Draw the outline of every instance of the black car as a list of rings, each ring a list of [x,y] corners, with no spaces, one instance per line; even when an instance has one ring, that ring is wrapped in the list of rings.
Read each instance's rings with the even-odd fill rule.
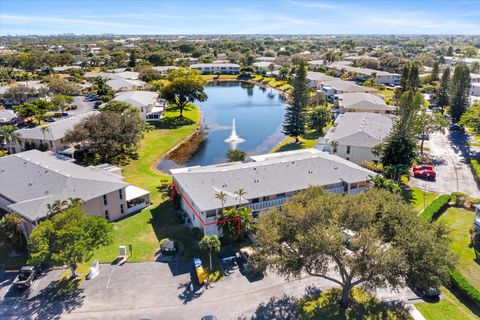
[[[55,119],[52,117],[48,117],[43,120],[46,122],[55,122]]]
[[[13,286],[16,287],[29,287],[31,286],[33,281],[37,275],[39,271],[38,267],[32,266],[25,266],[21,268],[13,282]]]
[[[421,297],[427,299],[438,299],[441,293],[441,289],[435,286],[429,287],[412,286],[412,290]]]
[[[455,123],[453,123],[448,126],[449,131],[465,132],[464,131],[464,130],[463,126],[460,125]]]

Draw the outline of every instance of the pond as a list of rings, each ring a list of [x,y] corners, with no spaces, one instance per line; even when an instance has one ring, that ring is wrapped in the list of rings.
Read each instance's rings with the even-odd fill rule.
[[[281,131],[286,104],[282,94],[270,88],[263,88],[253,84],[234,81],[230,82],[217,82],[209,83],[205,89],[209,100],[197,104],[201,110],[203,131],[191,141],[185,144],[175,152],[167,159],[162,160],[156,168],[166,173],[170,168],[200,165],[207,165],[226,161],[226,154],[228,150],[234,148],[244,151],[249,155],[257,155],[269,152],[286,137]],[[237,135],[244,141],[236,145],[225,141],[232,133],[232,119],[235,119]]]

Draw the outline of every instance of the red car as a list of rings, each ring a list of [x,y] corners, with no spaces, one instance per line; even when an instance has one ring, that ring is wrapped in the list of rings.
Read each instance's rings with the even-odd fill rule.
[[[413,172],[422,170],[426,170],[433,171],[434,169],[432,165],[422,164],[418,165],[417,165],[413,167]]]
[[[423,178],[428,180],[429,179],[435,180],[436,176],[436,174],[434,171],[430,170],[416,170],[418,171],[414,171],[414,177],[416,177]]]

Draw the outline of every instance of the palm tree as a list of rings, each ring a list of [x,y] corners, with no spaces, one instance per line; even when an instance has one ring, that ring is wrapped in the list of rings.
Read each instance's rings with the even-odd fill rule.
[[[241,204],[241,202],[244,195],[246,195],[246,191],[242,188],[241,188],[233,193],[236,195],[236,199],[239,199],[239,207]]]
[[[43,126],[41,127],[40,128],[40,129],[43,135],[44,139],[44,145],[46,145],[46,132],[49,132],[49,128],[47,126]],[[48,149],[48,145],[47,144],[47,148],[44,149]]]
[[[60,212],[68,207],[68,201],[64,200],[56,200],[51,204],[47,204],[48,211],[47,216],[49,216]]]
[[[213,270],[212,265],[212,251],[216,252],[220,252],[221,243],[217,235],[205,235],[199,242],[198,244],[201,250],[208,251],[209,255],[209,259],[210,271],[212,271]]]
[[[215,194],[215,198],[220,200],[221,204],[221,209],[223,210],[221,210],[223,213],[224,206],[226,202],[227,198],[227,194],[225,192],[221,191]]]
[[[0,141],[5,144],[8,143],[8,150],[11,155],[13,149],[12,144],[15,142],[19,142],[20,140],[20,135],[16,132],[17,128],[15,126],[11,125],[8,125],[0,127]]]
[[[330,143],[333,149],[332,148],[332,153],[336,153],[337,149],[339,145],[340,144],[336,141],[331,141]]]

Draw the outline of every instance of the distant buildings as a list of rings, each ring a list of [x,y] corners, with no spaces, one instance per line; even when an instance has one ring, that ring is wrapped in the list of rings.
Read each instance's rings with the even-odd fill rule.
[[[152,69],[161,73],[162,76],[166,76],[167,75],[173,70],[179,69],[179,67],[175,66],[155,66],[157,67],[153,67]]]
[[[338,80],[337,78],[330,76],[329,76],[324,73],[318,72],[308,71],[307,74],[307,79],[309,86],[318,89],[320,89],[322,84],[326,83],[326,82],[334,80]]]
[[[363,161],[368,161],[379,162],[379,157],[372,152],[373,147],[383,142],[390,132],[393,125],[393,115],[362,112],[348,112],[338,116],[332,128],[329,128],[325,135],[317,145],[319,149],[341,157],[352,162],[359,164]]]
[[[401,75],[383,71],[365,68],[360,68],[338,63],[334,63],[330,65],[329,64],[328,68],[336,71],[338,76],[345,71],[355,75],[355,78],[360,81],[365,81],[372,77],[374,78],[376,84],[396,85],[400,84]]]
[[[240,67],[238,64],[230,63],[197,63],[199,64],[194,64],[190,65],[190,68],[194,69],[199,70],[201,74],[238,74],[240,71]]]
[[[369,188],[369,176],[374,173],[346,160],[334,155],[314,149],[305,149],[296,151],[268,154],[251,157],[252,162],[244,163],[240,162],[172,169],[173,184],[181,199],[181,207],[188,215],[194,226],[199,228],[206,234],[219,234],[220,227],[215,224],[219,210],[223,207],[233,207],[241,203],[252,210],[255,216],[262,211],[282,205],[299,192],[313,186],[324,186],[329,192],[353,194]],[[220,192],[224,192],[228,196],[223,204],[214,196]],[[247,193],[240,199],[234,193],[241,188]]]
[[[0,126],[3,125],[12,125],[16,123],[18,118],[16,114],[13,110],[5,109],[0,109]]]
[[[118,79],[114,79],[106,81],[106,85],[107,85],[115,91],[128,91],[133,90],[140,89],[145,86],[146,83],[140,80],[127,79],[121,78],[116,78]]]
[[[50,153],[32,150],[0,158],[0,209],[19,214],[23,219],[21,224],[22,230],[27,237],[35,226],[50,214],[48,206],[53,204],[56,200],[64,201],[70,198],[79,198],[83,209],[89,214],[103,217],[110,221],[115,221],[150,205],[149,192],[124,182],[119,168],[107,165],[83,167],[72,163],[60,160]]]

